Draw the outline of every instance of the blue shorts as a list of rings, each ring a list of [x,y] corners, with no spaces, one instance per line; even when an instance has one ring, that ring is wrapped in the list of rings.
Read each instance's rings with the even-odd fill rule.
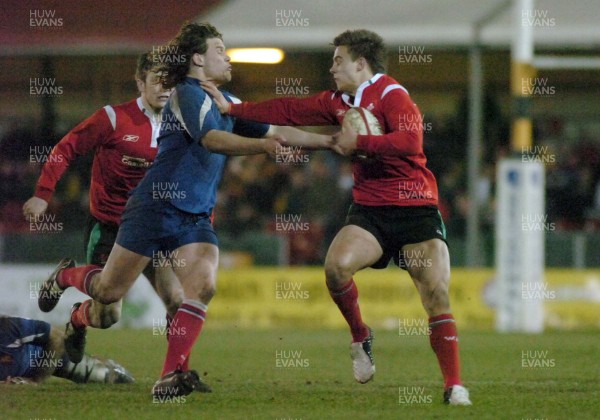
[[[192,243],[208,243],[218,246],[218,240],[208,213],[194,214],[183,211],[164,201],[154,201],[142,200],[133,195],[129,200],[123,214],[116,239],[116,243],[125,248],[138,254],[153,258],[159,253],[173,251],[182,246]]]
[[[0,316],[0,381],[6,380],[8,376],[14,377],[18,376],[31,378],[35,376],[36,371],[39,367],[44,366],[43,359],[48,353],[44,351],[46,346],[49,341],[51,325],[43,321],[14,317]]]

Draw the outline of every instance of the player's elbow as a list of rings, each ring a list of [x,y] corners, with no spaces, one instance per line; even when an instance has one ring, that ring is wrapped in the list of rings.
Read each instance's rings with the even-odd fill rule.
[[[411,142],[405,149],[401,150],[401,155],[406,156],[414,156],[422,153],[422,147],[418,144],[415,142]]]
[[[205,136],[201,138],[200,142],[203,147],[210,151],[215,152],[220,152],[220,147],[219,147],[221,143],[219,134],[218,130],[210,130]]]
[[[398,139],[394,142],[395,146],[394,148],[397,155],[402,156],[414,156],[422,153],[422,137],[416,135],[405,135]]]

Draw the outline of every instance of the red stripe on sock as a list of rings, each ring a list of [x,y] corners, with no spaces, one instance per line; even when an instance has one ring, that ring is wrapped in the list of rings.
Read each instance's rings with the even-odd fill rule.
[[[198,318],[205,319],[206,315],[205,311],[194,306],[183,303],[182,303],[178,309],[188,313],[193,316],[197,316]]]

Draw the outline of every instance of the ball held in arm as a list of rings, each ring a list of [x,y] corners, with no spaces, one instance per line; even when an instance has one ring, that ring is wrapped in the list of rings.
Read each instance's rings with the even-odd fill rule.
[[[354,107],[345,112],[343,124],[348,124],[360,135],[380,135],[384,134],[383,130],[378,120],[370,111],[365,108],[358,107]],[[370,163],[377,160],[375,156],[371,156],[363,151],[356,151],[352,156],[353,161],[359,161],[363,163]]]

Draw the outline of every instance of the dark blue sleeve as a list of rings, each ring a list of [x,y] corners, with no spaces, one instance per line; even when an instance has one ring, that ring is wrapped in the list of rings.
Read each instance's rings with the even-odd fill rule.
[[[182,118],[187,131],[195,141],[199,141],[205,136],[208,131],[215,129],[220,129],[212,111],[213,102],[209,95],[201,88],[190,85],[183,84],[176,87],[176,97],[172,102],[172,109],[177,118]]]
[[[48,343],[49,339],[51,326],[47,322],[17,317],[2,317],[0,320],[0,347],[13,348],[26,344],[30,344],[43,346]]]
[[[241,136],[255,138],[260,138],[264,137],[267,133],[270,127],[270,125],[241,119],[237,118],[232,132]]]

